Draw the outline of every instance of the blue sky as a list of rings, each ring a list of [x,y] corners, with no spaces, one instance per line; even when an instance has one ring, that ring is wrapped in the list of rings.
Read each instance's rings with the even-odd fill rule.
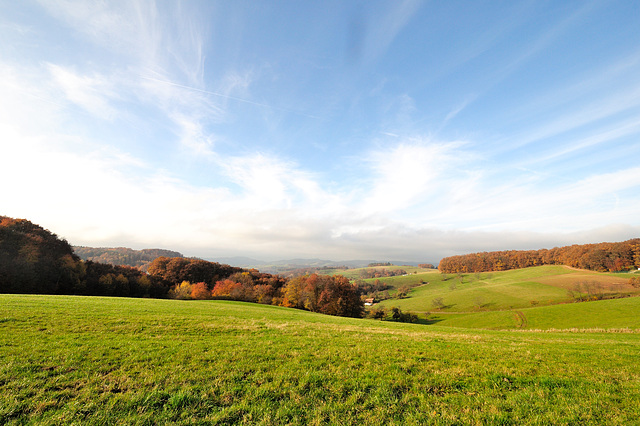
[[[640,4],[633,1],[232,1],[5,1],[0,1],[0,165],[0,214],[32,220],[78,245],[98,246],[163,247],[204,258],[245,255],[269,260],[294,257],[434,261],[451,254],[506,249],[534,249],[580,243],[623,240],[640,236]]]

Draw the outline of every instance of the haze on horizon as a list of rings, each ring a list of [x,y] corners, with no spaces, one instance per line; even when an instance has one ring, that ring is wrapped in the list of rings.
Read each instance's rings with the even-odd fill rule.
[[[540,248],[605,241],[620,241],[640,236],[640,3],[625,1],[501,2],[355,1],[300,2],[237,1],[0,1],[0,215],[30,219],[79,246],[161,247],[204,258],[248,256],[260,259],[305,258],[435,261],[445,256],[478,251]]]

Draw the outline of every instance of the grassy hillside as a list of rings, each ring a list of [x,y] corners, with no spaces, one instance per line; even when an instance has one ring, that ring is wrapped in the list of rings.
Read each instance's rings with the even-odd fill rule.
[[[537,330],[560,329],[564,330],[573,329],[618,329],[624,331],[624,329],[640,330],[640,297],[631,297],[631,298],[604,300],[580,303],[573,303],[514,310],[466,313],[456,314],[434,314],[429,317],[429,322],[449,326],[472,328],[503,329],[526,329]]]
[[[640,293],[640,289],[632,287],[628,281],[631,274],[607,274],[573,269],[563,266],[543,266],[516,270],[476,274],[450,274],[430,273],[387,278],[382,281],[397,288],[403,285],[415,286],[409,294],[409,298],[386,300],[380,306],[397,306],[404,310],[423,312],[436,310],[440,312],[474,312],[519,309],[572,302],[579,298],[595,298],[615,294],[627,294],[636,295]],[[442,304],[438,307],[433,301],[441,299]]]
[[[528,333],[461,329],[332,317],[276,307],[232,302],[0,295],[0,423],[5,424],[203,424],[630,424],[640,419],[640,372],[636,363],[640,348],[640,333]]]

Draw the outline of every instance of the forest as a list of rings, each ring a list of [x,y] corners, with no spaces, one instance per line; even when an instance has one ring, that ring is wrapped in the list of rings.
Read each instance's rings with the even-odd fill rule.
[[[225,299],[286,306],[333,315],[361,317],[364,312],[359,288],[340,276],[322,276],[314,274],[291,279],[200,259],[179,257],[158,257],[145,266],[146,271],[130,266],[116,265],[80,259],[68,242],[47,230],[24,219],[15,219],[0,215],[0,293],[64,294],[72,295],[192,299]]]
[[[640,267],[640,237],[622,242],[575,245],[549,249],[531,250],[518,250],[485,252],[446,257],[439,262],[438,269],[444,273],[471,273],[508,270],[543,265],[560,265],[600,272],[617,272],[626,271]]]

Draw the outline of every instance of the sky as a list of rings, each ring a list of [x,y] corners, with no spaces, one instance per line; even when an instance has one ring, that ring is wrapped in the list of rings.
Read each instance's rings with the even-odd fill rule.
[[[402,260],[434,263],[445,256],[482,251],[550,248],[564,245],[626,240],[640,235],[640,2],[631,1],[421,1],[417,0],[363,1],[150,1],[0,0],[0,215],[29,219],[74,244],[99,247],[166,248],[201,258],[248,256],[264,260],[295,258]]]

